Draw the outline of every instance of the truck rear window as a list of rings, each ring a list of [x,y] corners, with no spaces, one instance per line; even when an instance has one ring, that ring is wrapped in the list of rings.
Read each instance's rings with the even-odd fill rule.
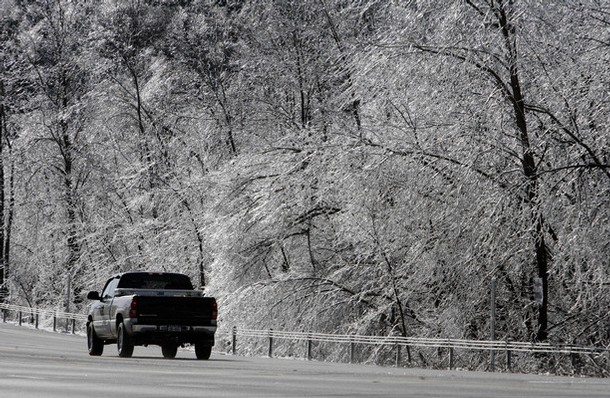
[[[130,273],[122,275],[117,288],[146,289],[182,290],[193,290],[193,287],[189,277],[181,274],[157,273]]]

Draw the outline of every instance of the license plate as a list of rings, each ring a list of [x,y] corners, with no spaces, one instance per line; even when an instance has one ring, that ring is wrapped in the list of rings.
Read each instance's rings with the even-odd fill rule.
[[[175,332],[179,332],[186,331],[187,329],[187,327],[178,325],[170,325],[166,326],[160,326],[159,329],[161,331]]]

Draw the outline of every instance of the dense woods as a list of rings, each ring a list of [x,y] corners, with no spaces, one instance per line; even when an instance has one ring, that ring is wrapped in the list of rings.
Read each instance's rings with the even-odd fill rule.
[[[609,346],[610,333],[610,4],[604,0],[542,2],[521,0],[382,1],[368,0],[0,0],[0,283],[4,301],[79,311],[85,290],[98,289],[110,272],[142,269],[182,271],[219,300],[222,325],[308,331],[476,339],[490,339],[490,284],[496,280],[496,339]]]

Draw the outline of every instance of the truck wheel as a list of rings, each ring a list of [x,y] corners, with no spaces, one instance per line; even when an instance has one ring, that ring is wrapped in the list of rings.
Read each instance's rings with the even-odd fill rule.
[[[177,353],[178,347],[177,345],[170,343],[166,344],[164,344],[161,346],[163,357],[166,358],[170,359],[175,358]]]
[[[119,325],[117,333],[117,345],[118,353],[120,357],[128,358],[132,356],[134,349],[134,344],[132,338],[128,334],[126,330],[125,326],[122,321]]]
[[[88,352],[90,356],[98,356],[102,355],[104,347],[103,340],[99,339],[96,334],[92,324],[88,322],[87,327],[87,340]]]
[[[195,346],[195,351],[197,359],[203,360],[207,360],[209,359],[211,355],[212,347],[207,345],[204,345],[200,343],[196,343]]]

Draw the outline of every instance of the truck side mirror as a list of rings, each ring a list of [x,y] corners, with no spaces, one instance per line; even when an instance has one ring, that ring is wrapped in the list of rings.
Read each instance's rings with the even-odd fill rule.
[[[97,301],[101,300],[101,299],[98,292],[96,291],[90,291],[87,295],[87,299],[92,300],[97,300]]]

